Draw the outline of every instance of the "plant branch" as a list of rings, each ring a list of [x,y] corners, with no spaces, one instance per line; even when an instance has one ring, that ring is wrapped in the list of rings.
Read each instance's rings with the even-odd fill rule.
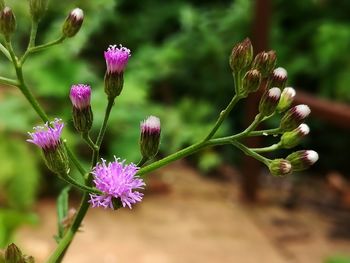
[[[14,86],[18,86],[19,84],[17,80],[11,79],[5,77],[1,77],[0,75],[0,83],[6,85]]]
[[[22,57],[20,61],[22,65],[24,63],[29,54],[38,52],[53,46],[62,43],[66,38],[66,37],[62,35],[62,36],[55,40],[47,43],[45,44],[40,45],[36,46],[33,46],[27,49],[27,50]]]
[[[99,147],[96,145],[95,144],[91,139],[88,132],[83,132],[85,133],[81,133],[81,135],[84,140],[93,151],[98,151]]]
[[[233,145],[241,150],[247,155],[252,157],[268,166],[270,162],[270,160],[255,152],[250,149],[244,145],[240,143],[237,141],[233,140],[232,143]]]
[[[250,148],[250,150],[255,151],[253,152],[260,153],[269,152],[277,150],[281,148],[281,143],[277,143],[272,145],[271,146],[259,148]]]
[[[64,142],[63,140],[63,143],[69,158],[76,167],[82,176],[84,177],[86,173],[85,169],[83,167],[78,160],[74,154],[67,145],[65,140]]]
[[[12,61],[11,55],[10,54],[6,47],[2,44],[0,42],[0,50],[5,56],[9,61]]]

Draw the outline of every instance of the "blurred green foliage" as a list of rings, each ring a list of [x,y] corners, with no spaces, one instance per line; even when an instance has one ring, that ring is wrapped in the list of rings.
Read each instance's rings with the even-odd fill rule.
[[[64,135],[70,145],[74,146],[83,157],[85,163],[89,162],[89,150],[76,135],[72,125],[68,95],[71,84],[79,83],[91,84],[93,91],[94,128],[92,134],[96,136],[104,114],[106,99],[103,90],[104,61],[103,52],[109,44],[123,44],[132,50],[132,56],[125,74],[125,87],[112,113],[102,152],[104,158],[110,158],[114,155],[135,162],[141,157],[138,150],[139,122],[149,115],[158,115],[162,122],[161,154],[167,154],[192,143],[203,137],[215,120],[218,113],[228,102],[233,94],[233,81],[227,61],[233,44],[250,35],[253,15],[253,1],[240,0],[228,1],[169,0],[165,2],[153,0],[138,1],[114,0],[84,1],[84,0],[51,1],[48,12],[39,26],[38,44],[59,38],[62,23],[71,9],[77,6],[84,10],[85,16],[83,27],[76,37],[46,51],[31,55],[24,66],[25,79],[52,118],[57,117],[64,119],[68,127]],[[350,9],[350,2],[346,0],[337,1],[336,5],[330,0],[283,1],[273,0],[270,46],[278,52],[278,65],[288,69],[289,83],[326,97],[346,102],[350,102],[349,81],[350,61],[348,49],[350,42],[349,18],[346,11]],[[34,202],[38,188],[41,159],[36,148],[25,144],[25,133],[41,121],[18,92],[0,88],[0,158],[3,168],[0,172],[1,206],[18,211],[26,211]],[[30,23],[27,1],[8,1],[17,16],[17,30],[14,40],[15,51],[19,54],[24,52],[29,37]],[[314,129],[310,144],[320,152],[323,160],[333,160],[329,154],[329,134],[338,134],[331,127],[325,135],[322,124],[316,122],[311,124]],[[234,152],[229,149],[219,156],[216,151],[204,151],[199,159],[198,166],[205,171],[209,171],[224,159],[230,161],[235,158]],[[243,113],[239,105],[238,110],[221,130],[222,134],[233,133],[242,127]],[[14,77],[14,71],[4,56],[0,56],[0,71],[3,76]],[[334,151],[345,151],[346,144],[343,140],[334,146]],[[337,158],[332,164],[324,163],[326,167],[334,165],[347,169]]]

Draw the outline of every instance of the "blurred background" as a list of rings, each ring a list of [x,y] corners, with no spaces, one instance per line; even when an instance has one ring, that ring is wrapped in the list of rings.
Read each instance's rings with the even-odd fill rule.
[[[64,19],[71,9],[79,7],[85,11],[84,25],[77,36],[47,51],[32,55],[25,64],[24,71],[26,80],[51,117],[60,117],[68,124],[63,135],[88,167],[90,156],[90,150],[75,133],[71,118],[71,106],[68,97],[70,86],[76,83],[91,84],[93,92],[94,127],[92,133],[95,137],[102,122],[106,100],[103,90],[104,63],[103,52],[111,44],[122,44],[133,51],[125,76],[125,86],[112,114],[102,150],[103,157],[110,160],[114,154],[135,163],[141,157],[138,150],[139,122],[149,115],[159,116],[162,123],[161,157],[193,143],[205,136],[233,94],[233,81],[227,59],[234,44],[247,37],[251,38],[256,52],[272,49],[277,52],[278,64],[288,70],[288,85],[297,89],[297,103],[308,103],[313,111],[308,123],[311,128],[311,134],[298,149],[314,149],[321,155],[318,163],[308,171],[283,178],[272,178],[265,167],[230,146],[208,149],[150,175],[144,202],[131,211],[125,209],[115,212],[96,209],[90,211],[82,228],[67,255],[66,262],[243,262],[294,262],[311,263],[315,262],[338,263],[350,262],[350,170],[349,166],[350,92],[350,0],[314,0],[294,1],[272,0],[200,1],[196,0],[142,1],[110,0],[88,1],[52,1],[46,15],[39,27],[37,43],[43,43],[58,38]],[[0,92],[0,248],[14,240],[27,254],[35,256],[38,262],[43,262],[55,245],[53,237],[56,231],[55,198],[64,185],[47,170],[37,149],[25,142],[27,132],[41,122],[17,89],[2,86]],[[257,98],[253,94],[245,103],[241,102],[222,127],[218,135],[227,135],[239,132],[246,127],[256,114]],[[7,5],[13,9],[17,19],[17,30],[13,41],[16,50],[20,55],[26,48],[30,27],[30,19],[27,1],[8,1]],[[0,71],[2,76],[15,77],[14,71],[4,56],[0,56]],[[277,138],[264,138],[246,143],[258,145],[271,145]],[[76,208],[80,195],[72,191],[71,205]],[[270,127],[278,126],[278,117],[263,125]],[[287,151],[281,151],[269,157],[286,156]]]

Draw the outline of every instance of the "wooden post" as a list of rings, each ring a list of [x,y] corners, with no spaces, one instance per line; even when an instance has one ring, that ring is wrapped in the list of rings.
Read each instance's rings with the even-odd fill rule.
[[[268,46],[269,24],[271,9],[271,0],[255,0],[255,12],[252,33],[252,41],[255,53],[267,50]],[[242,174],[242,188],[241,190],[243,199],[248,202],[255,202],[257,199],[257,194],[259,186],[259,175],[261,168],[260,163],[252,158],[245,156],[243,161]],[[259,96],[253,94],[248,97],[245,109],[245,122],[246,126],[250,124],[258,111]],[[248,147],[258,147],[261,140],[257,137],[247,138],[245,142]]]

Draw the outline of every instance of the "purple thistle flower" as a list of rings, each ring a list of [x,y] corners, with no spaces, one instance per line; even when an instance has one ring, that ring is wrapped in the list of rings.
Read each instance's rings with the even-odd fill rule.
[[[32,139],[28,139],[27,141],[37,145],[45,151],[52,150],[54,150],[58,148],[61,142],[60,138],[64,124],[61,119],[56,119],[49,125],[48,121],[44,126],[38,126],[33,128],[35,131],[32,133],[28,133]]]
[[[139,169],[135,164],[124,165],[125,161],[119,162],[119,158],[115,157],[115,161],[107,164],[105,160],[102,159],[102,163],[97,164],[93,169],[92,172],[94,178],[93,182],[95,183],[97,189],[104,193],[104,195],[90,194],[90,202],[93,207],[101,207],[115,209],[113,203],[113,198],[120,199],[123,207],[127,206],[131,209],[131,205],[141,201],[144,194],[134,190],[139,189],[144,189],[145,184],[143,180],[135,175]]]
[[[153,116],[149,116],[146,120],[142,121],[140,125],[141,131],[141,133],[146,134],[160,134],[161,127],[160,126],[160,119],[157,117]]]
[[[124,47],[120,44],[118,49],[117,45],[116,45],[110,45],[107,50],[107,51],[104,52],[104,56],[106,61],[107,69],[108,74],[114,73],[118,73],[119,74],[123,72],[128,62],[128,60],[131,55],[130,56],[130,51],[128,48]]]
[[[90,106],[91,96],[91,89],[89,85],[79,84],[75,85],[72,85],[70,92],[70,99],[74,107],[81,110]]]

